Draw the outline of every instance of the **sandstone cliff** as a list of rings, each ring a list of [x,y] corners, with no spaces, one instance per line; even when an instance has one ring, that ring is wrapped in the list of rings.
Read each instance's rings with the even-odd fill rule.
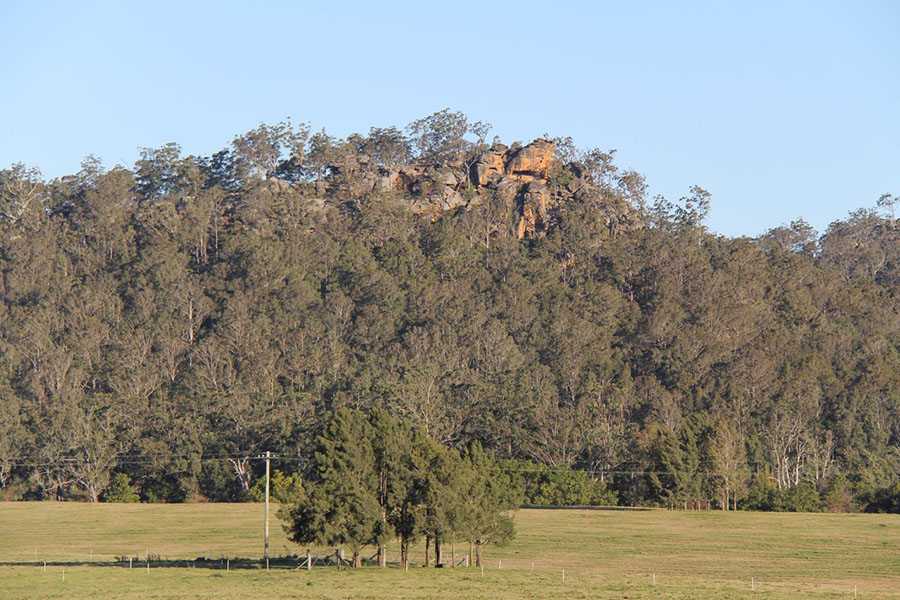
[[[511,148],[499,143],[467,161],[440,165],[418,163],[390,168],[371,169],[364,163],[345,164],[331,167],[330,187],[357,195],[374,191],[392,194],[414,211],[438,219],[446,212],[473,207],[492,196],[508,204],[515,219],[514,228],[519,239],[544,234],[559,223],[560,207],[569,202],[578,202],[600,195],[583,166],[577,163],[562,164],[555,155],[556,147],[551,140],[538,139],[524,147]],[[641,223],[636,211],[628,203],[620,202],[602,207],[610,232],[640,227]]]

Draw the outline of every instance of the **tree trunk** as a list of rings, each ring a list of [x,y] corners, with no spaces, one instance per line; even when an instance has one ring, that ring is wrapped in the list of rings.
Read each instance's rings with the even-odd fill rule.
[[[409,563],[409,540],[405,537],[401,539],[401,561],[404,568],[407,568]]]
[[[442,553],[441,540],[440,536],[435,535],[434,539],[435,555],[435,566],[437,567],[442,565],[443,561]]]
[[[362,566],[361,561],[361,555],[359,551],[354,551],[353,553],[352,560],[352,564],[353,568],[359,568]]]
[[[387,549],[385,545],[380,545],[378,549],[378,566],[383,568],[386,567]]]
[[[482,567],[482,546],[480,541],[476,541],[475,545],[476,559],[476,567]]]
[[[424,562],[426,568],[430,565],[430,552],[431,536],[426,534],[425,547],[425,555]]]

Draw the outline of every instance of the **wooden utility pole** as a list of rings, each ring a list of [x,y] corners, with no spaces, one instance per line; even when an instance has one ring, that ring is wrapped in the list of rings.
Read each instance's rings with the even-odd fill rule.
[[[268,565],[269,551],[269,505],[270,483],[270,451],[266,451],[265,457],[266,463],[265,503],[265,525],[264,556]]]

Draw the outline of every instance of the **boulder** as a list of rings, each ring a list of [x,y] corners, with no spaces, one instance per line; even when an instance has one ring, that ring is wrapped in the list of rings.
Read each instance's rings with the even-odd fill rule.
[[[464,197],[459,192],[452,190],[442,198],[440,204],[440,208],[443,210],[454,210],[461,207],[465,207],[467,203]]]
[[[491,149],[484,153],[478,160],[473,167],[473,171],[471,174],[471,179],[476,186],[481,187],[498,181],[505,175],[505,157],[508,150],[506,146],[501,144],[495,144]]]

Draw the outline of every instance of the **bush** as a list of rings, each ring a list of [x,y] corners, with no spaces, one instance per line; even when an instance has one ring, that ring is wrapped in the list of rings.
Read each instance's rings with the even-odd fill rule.
[[[870,513],[900,513],[900,481],[889,487],[883,488],[866,495],[863,499],[865,506],[865,512]]]
[[[283,504],[290,504],[295,502],[303,496],[303,488],[301,479],[295,472],[287,476],[278,470],[274,470],[271,475],[270,486],[270,495],[272,499]],[[250,500],[256,502],[265,502],[265,476],[258,478],[248,493]]]
[[[124,473],[117,473],[109,485],[100,496],[101,502],[120,503],[137,503],[141,501],[137,491],[132,484],[130,476]]]
[[[746,498],[741,504],[741,508],[748,510],[783,512],[820,512],[822,508],[822,502],[813,484],[809,482],[802,482],[790,488],[780,490],[767,485],[760,480],[756,480],[751,487]]]
[[[181,503],[187,501],[189,497],[188,489],[183,484],[182,479],[175,475],[166,475],[162,474],[151,477],[144,481],[141,487],[141,501],[151,503]]]
[[[845,476],[841,475],[836,475],[831,481],[828,489],[823,498],[824,509],[828,512],[836,513],[843,512],[853,512],[856,508],[854,501],[853,491],[849,482]]]
[[[513,481],[520,481],[523,488],[525,503],[538,506],[580,506],[617,505],[617,494],[602,482],[594,480],[585,471],[576,471],[566,467],[551,467],[534,463],[509,461],[504,466],[515,473]]]

